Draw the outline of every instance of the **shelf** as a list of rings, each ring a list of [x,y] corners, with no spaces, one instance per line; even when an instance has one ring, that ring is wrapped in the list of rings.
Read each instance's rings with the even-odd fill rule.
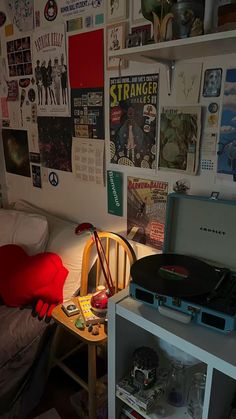
[[[164,400],[160,400],[158,404],[165,409],[165,419],[191,419],[190,415],[187,413],[187,409],[186,406],[184,407],[175,408],[166,403]],[[128,402],[125,397],[124,397],[120,394],[116,393],[116,397],[122,401],[124,403],[133,409],[142,416],[146,419],[161,419],[163,416],[154,412],[149,414],[145,414],[142,410]]]
[[[199,326],[193,322],[187,325],[160,315],[157,309],[148,306],[129,297],[125,297],[116,307],[116,314],[137,325],[147,331],[155,335],[181,349],[203,362],[235,379],[236,379],[236,355],[235,351],[236,343],[236,334],[235,332],[230,335],[226,335],[222,333],[213,331],[207,327]]]
[[[221,32],[182,39],[175,40],[135,47],[109,52],[109,57],[118,58],[123,58],[127,60],[142,62],[158,61],[161,62],[196,58],[200,57],[229,54],[236,52],[236,30],[230,30],[232,31]]]

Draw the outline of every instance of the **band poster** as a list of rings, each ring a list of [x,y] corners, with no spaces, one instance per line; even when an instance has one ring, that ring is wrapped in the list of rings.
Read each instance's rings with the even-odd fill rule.
[[[127,182],[127,238],[143,244],[151,246],[161,250],[163,246],[164,238],[164,229],[165,221],[166,205],[168,190],[168,183],[160,181],[143,179],[131,177],[128,177]]]
[[[57,26],[53,26],[53,30],[48,28],[49,29],[39,30],[35,31],[33,42],[33,55],[34,59],[33,72],[36,84],[37,92],[37,98],[38,116],[69,116],[68,84],[67,65],[67,60],[65,42],[65,34],[64,25]]]
[[[110,79],[110,121],[111,163],[138,167],[155,169],[156,165],[156,154],[157,110],[158,88],[158,74],[148,74],[148,75],[113,78]]]
[[[105,139],[104,126],[104,92],[103,88],[90,88],[88,89],[84,88],[82,89],[71,89],[71,108],[73,123],[73,134],[75,137],[95,139]]]
[[[189,106],[169,107],[162,108],[160,123],[160,138],[159,161],[159,168],[170,170],[177,172],[182,172],[193,175],[197,173],[199,161],[200,135],[201,133],[201,107],[197,106],[187,107]]]

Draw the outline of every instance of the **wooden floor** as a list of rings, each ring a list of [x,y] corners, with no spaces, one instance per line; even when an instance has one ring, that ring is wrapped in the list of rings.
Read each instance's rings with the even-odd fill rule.
[[[26,419],[32,419],[52,408],[55,408],[62,419],[78,419],[78,415],[70,400],[71,396],[77,393],[82,388],[58,367],[56,367],[51,370],[43,396],[39,404]],[[81,355],[80,361],[78,364],[78,358],[75,356],[67,360],[67,365],[75,370],[80,369],[80,373],[86,381],[87,377],[87,357],[85,353]],[[105,360],[99,358],[98,366],[97,370],[98,378],[106,374],[107,366]],[[81,372],[81,366],[83,369]]]
[[[54,368],[51,372],[46,386],[44,394],[38,406],[30,415],[27,419],[32,419],[37,416],[43,413],[52,408],[55,408],[62,419],[78,419],[78,416],[70,401],[71,396],[79,391],[80,387],[67,375],[63,371],[58,368]]]

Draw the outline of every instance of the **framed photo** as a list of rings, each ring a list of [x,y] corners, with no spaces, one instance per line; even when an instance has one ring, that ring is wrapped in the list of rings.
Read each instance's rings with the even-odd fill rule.
[[[107,0],[107,21],[110,22],[120,21],[123,20],[127,18],[127,10],[128,12],[127,6],[128,4],[127,0]]]
[[[136,24],[138,23],[147,21],[144,17],[141,10],[141,0],[132,0],[132,24]]]
[[[125,68],[126,64],[124,60],[123,59],[120,63],[120,59],[118,58],[109,57],[109,52],[119,50],[125,48],[126,26],[127,25],[123,22],[107,26],[107,33],[106,31],[107,37],[107,69],[109,70],[116,69]]]
[[[221,68],[216,68],[212,69],[209,69],[205,70],[204,78],[203,91],[203,96],[206,97],[218,97],[220,94],[221,90],[222,70]]]

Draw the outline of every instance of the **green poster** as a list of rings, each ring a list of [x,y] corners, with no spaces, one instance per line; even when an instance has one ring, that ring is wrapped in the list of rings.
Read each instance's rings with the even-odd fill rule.
[[[107,171],[107,189],[108,209],[108,213],[119,216],[123,216],[123,173],[115,171]]]

